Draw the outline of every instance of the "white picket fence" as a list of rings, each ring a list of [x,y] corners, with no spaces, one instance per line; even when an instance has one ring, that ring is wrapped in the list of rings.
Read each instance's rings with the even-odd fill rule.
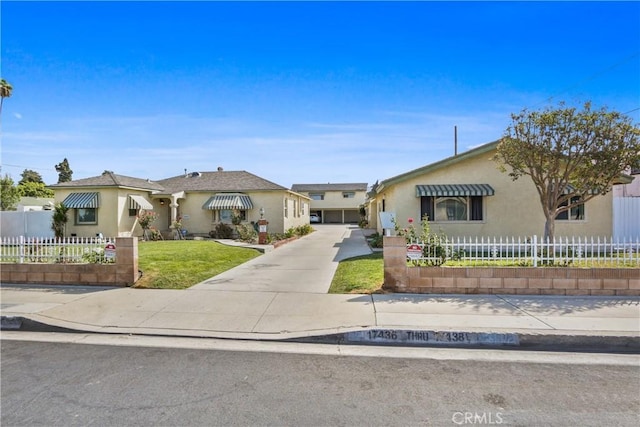
[[[0,237],[0,262],[7,263],[108,263],[115,262],[115,239],[102,237],[88,238],[73,237],[60,239],[50,238],[39,238],[19,236],[20,237]]]
[[[462,261],[472,264],[484,264],[491,262],[525,266],[554,265],[574,265],[584,267],[620,266],[633,267],[640,267],[640,238],[630,239],[618,239],[599,237],[559,237],[551,241],[545,241],[540,236],[520,237],[475,237],[443,238],[436,236],[432,242],[411,242],[407,244],[407,258],[417,263],[421,262],[433,265],[438,265],[447,260]]]

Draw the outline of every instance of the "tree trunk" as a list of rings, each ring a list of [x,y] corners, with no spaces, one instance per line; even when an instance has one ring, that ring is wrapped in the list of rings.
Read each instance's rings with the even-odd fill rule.
[[[553,218],[548,215],[547,216],[545,222],[544,236],[544,240],[545,242],[549,242],[553,241],[554,237],[555,229],[555,218]]]

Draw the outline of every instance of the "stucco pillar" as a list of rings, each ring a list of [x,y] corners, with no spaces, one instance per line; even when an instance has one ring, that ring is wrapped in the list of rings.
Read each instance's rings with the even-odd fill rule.
[[[392,236],[383,236],[383,243],[384,277],[384,283],[383,288],[389,290],[396,291],[407,287],[407,250],[405,237]]]
[[[131,237],[116,237],[116,285],[132,286],[138,279],[138,239]]]
[[[177,201],[178,197],[172,195],[171,198],[170,209],[171,207],[171,214],[170,223],[173,224],[173,222],[177,220],[178,212],[177,210],[179,206]]]

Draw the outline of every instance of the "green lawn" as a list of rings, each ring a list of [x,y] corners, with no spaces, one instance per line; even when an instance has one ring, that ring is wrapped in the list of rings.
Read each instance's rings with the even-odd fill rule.
[[[232,268],[260,255],[258,251],[252,249],[226,246],[214,241],[180,240],[169,240],[167,241],[141,241],[138,246],[139,258],[139,269],[143,271],[143,277],[136,282],[135,287],[146,288],[171,289],[184,289]]]
[[[184,289],[232,268],[260,255],[258,251],[251,249],[226,246],[213,241],[173,240],[169,241],[141,241],[138,246],[139,256],[139,269],[143,271],[143,277],[137,281],[135,287],[142,288],[173,289]],[[379,290],[383,282],[383,265],[382,252],[353,258],[340,262],[330,289],[329,293],[370,293]]]
[[[347,259],[340,262],[328,293],[344,294],[345,293],[361,293],[365,294],[377,292],[381,289],[384,280],[383,261],[383,256],[382,252],[378,252],[371,254]]]

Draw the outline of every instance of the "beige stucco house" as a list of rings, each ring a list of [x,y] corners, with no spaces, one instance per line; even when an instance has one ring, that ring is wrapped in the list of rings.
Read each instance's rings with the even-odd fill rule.
[[[368,197],[369,226],[383,232],[379,214],[383,212],[393,212],[400,226],[406,226],[409,217],[418,222],[424,215],[428,215],[433,232],[442,232],[451,237],[483,236],[488,237],[520,237],[543,234],[545,221],[538,194],[532,181],[527,176],[514,181],[506,173],[502,173],[492,159],[498,145],[496,141],[382,181],[374,186]],[[555,220],[555,236],[612,236],[612,191],[589,201]]]
[[[152,225],[165,235],[172,235],[172,225],[178,218],[189,236],[207,236],[220,222],[231,224],[232,214],[240,215],[243,223],[250,224],[258,221],[262,216],[269,222],[268,232],[281,233],[290,228],[309,223],[309,212],[310,198],[245,171],[225,171],[220,168],[214,172],[193,172],[157,181],[128,177],[105,171],[102,175],[48,186],[55,192],[55,203],[63,203],[70,208],[68,216],[67,235],[76,235],[80,237],[91,237],[100,233],[105,236],[142,236],[142,230],[137,221],[137,215],[142,211],[153,211],[159,215]]]
[[[311,213],[318,215],[320,223],[357,223],[361,220],[360,211],[360,207],[365,203],[367,188],[367,183],[330,183],[326,184],[293,184],[292,191],[306,195],[311,199]]]

